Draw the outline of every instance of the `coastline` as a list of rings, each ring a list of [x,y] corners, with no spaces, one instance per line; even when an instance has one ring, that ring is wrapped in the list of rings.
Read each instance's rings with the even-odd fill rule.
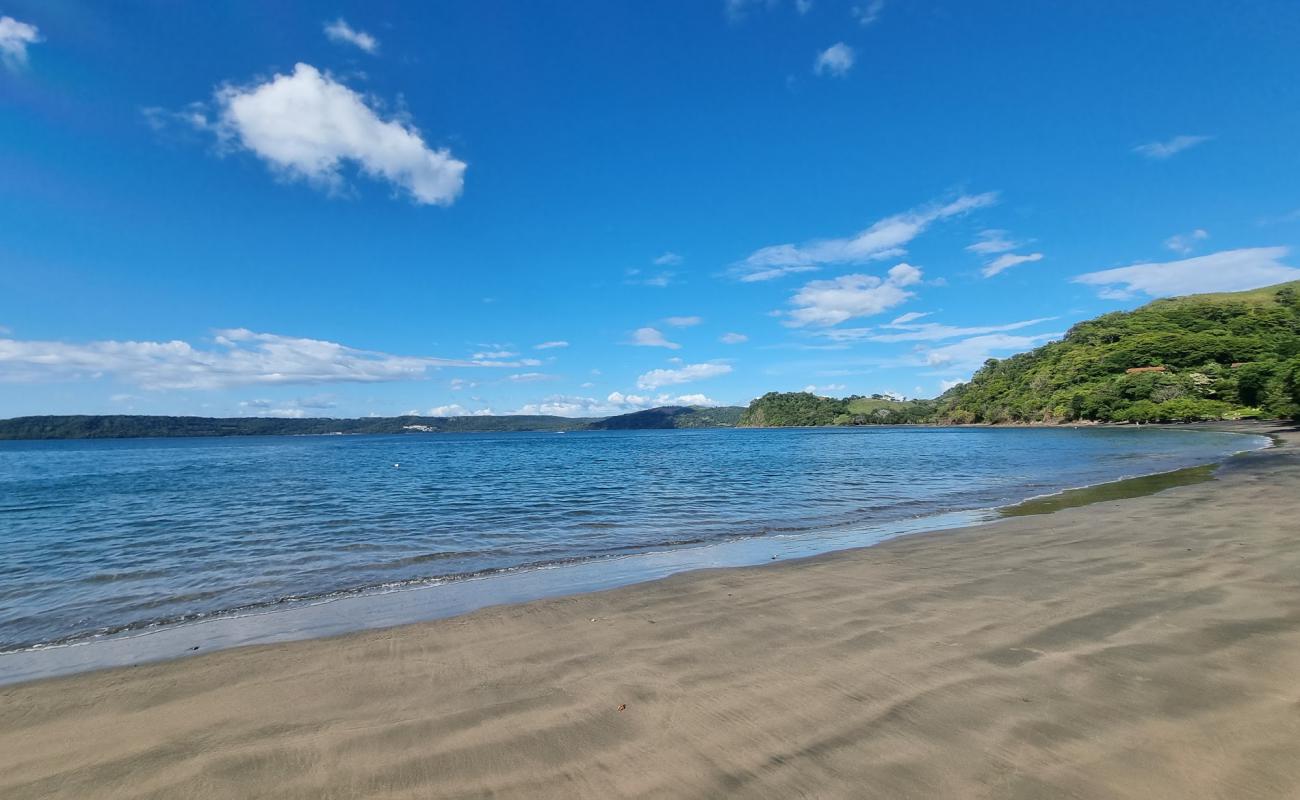
[[[0,686],[97,670],[184,658],[235,647],[306,640],[443,619],[489,607],[612,589],[657,580],[689,571],[754,566],[879,545],[892,539],[930,532],[945,532],[1025,513],[1044,513],[1067,503],[1074,505],[1148,494],[1176,484],[1188,468],[1157,467],[1154,461],[1140,469],[1158,469],[1073,485],[1064,481],[1042,494],[1005,497],[993,504],[933,508],[919,514],[757,536],[739,535],[681,547],[653,549],[613,557],[568,560],[460,575],[436,576],[358,590],[347,590],[250,606],[190,618],[127,626],[118,630],[0,651]],[[1269,446],[1267,432],[1276,426],[1246,423],[1197,426],[1203,429],[1254,438],[1253,448],[1239,445],[1238,453]],[[1199,480],[1210,479],[1206,469],[1234,456],[1225,452],[1192,462]]]
[[[1280,445],[1231,459],[1212,482],[1180,486],[1157,494],[892,540],[883,544],[757,567],[692,572],[608,591],[488,608],[459,617],[331,638],[231,649],[191,658],[0,687],[0,794],[14,798],[58,796],[135,797],[719,796],[860,796],[865,787],[881,796],[1284,797],[1300,785],[1300,720],[1293,676],[1300,667],[1300,550],[1293,546],[1300,493],[1300,460],[1293,428],[1276,428]]]

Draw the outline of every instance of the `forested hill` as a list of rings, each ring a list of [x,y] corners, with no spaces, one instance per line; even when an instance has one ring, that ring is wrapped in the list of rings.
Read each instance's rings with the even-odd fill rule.
[[[1300,407],[1300,281],[1246,292],[1196,295],[1158,300],[1133,311],[1112,313],[1075,325],[1062,340],[1003,360],[990,360],[968,381],[940,397],[937,420],[961,423],[977,422],[1166,421],[1252,417],[1292,417]]]
[[[675,428],[734,427],[742,409],[734,407],[673,407],[657,408],[606,418],[571,418],[541,415],[434,417],[410,416],[350,419],[312,418],[295,419],[254,417],[240,418],[216,418],[173,416],[102,415],[34,416],[0,420],[0,439],[56,439],[289,435],[443,433],[551,431]]]

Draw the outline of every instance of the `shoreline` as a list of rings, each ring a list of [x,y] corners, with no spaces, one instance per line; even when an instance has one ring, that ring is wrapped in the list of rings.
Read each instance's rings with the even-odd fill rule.
[[[1145,495],[1168,488],[1163,476],[1221,466],[1227,460],[1254,451],[1255,447],[1191,468],[1131,475],[1027,497],[1006,505],[949,510],[908,518],[786,535],[751,536],[612,557],[497,570],[481,575],[428,578],[404,585],[349,591],[213,614],[195,619],[164,622],[0,652],[0,687],[102,670],[191,658],[232,648],[312,640],[453,618],[482,609],[610,590],[652,582],[693,571],[738,569],[873,547],[900,538],[950,532],[1028,513],[1048,513],[1057,507],[1058,498],[1080,498],[1074,505]],[[1277,447],[1279,438],[1267,432],[1280,427],[1264,422],[1202,424],[1197,428],[1265,438]]]
[[[764,566],[692,572],[613,590],[488,608],[455,618],[322,639],[232,649],[185,659],[0,687],[0,793],[6,797],[405,797],[816,796],[1160,798],[1289,797],[1300,784],[1300,699],[1293,676],[1300,670],[1300,548],[1295,547],[1300,471],[1294,428],[1286,428],[1280,445],[1230,459],[1213,482],[1177,487],[1158,494],[895,539],[879,545]]]

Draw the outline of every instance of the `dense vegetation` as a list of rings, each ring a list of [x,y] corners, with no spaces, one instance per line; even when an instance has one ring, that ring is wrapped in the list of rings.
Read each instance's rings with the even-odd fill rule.
[[[616,416],[590,423],[589,429],[645,429],[734,427],[740,419],[743,409],[739,407],[710,407],[666,406]]]
[[[1159,300],[1130,312],[1115,312],[1074,326],[1062,340],[1003,360],[990,359],[971,379],[935,400],[896,401],[879,396],[838,399],[803,393],[770,393],[753,401],[740,420],[741,426],[797,426],[929,423],[939,424],[1100,421],[1115,422],[1162,422],[1259,417],[1291,417],[1300,415],[1300,281],[1247,292],[1199,295]]]
[[[1074,326],[1062,340],[1007,359],[988,361],[968,383],[956,387],[940,398],[937,420],[952,422],[1066,422],[1078,420],[1145,422],[1295,416],[1300,408],[1300,282],[1247,292],[1189,296],[1155,301],[1132,312],[1115,312]]]
[[[743,427],[766,427],[886,424],[915,424],[933,421],[937,407],[936,402],[928,400],[896,400],[880,395],[856,396],[840,399],[820,396],[807,392],[771,392],[753,401],[740,417],[739,425]]]
[[[436,433],[469,432],[564,431],[613,429],[727,427],[734,426],[741,412],[740,408],[665,407],[607,418],[571,418],[541,415],[434,417],[411,416],[351,419],[310,418],[296,419],[254,417],[238,418],[114,415],[35,416],[0,420],[0,439],[53,439],[286,435]]]

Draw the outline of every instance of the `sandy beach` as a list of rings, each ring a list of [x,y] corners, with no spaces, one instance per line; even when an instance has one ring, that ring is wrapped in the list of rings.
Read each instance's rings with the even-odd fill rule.
[[[711,797],[1062,798],[1275,798],[1300,796],[1300,459],[1296,435],[1283,432],[1282,446],[1235,459],[1212,481],[1142,497],[895,540],[880,546],[769,566],[692,573],[612,591],[489,609],[452,619],[312,641],[254,647],[0,688],[0,796],[7,798]]]

